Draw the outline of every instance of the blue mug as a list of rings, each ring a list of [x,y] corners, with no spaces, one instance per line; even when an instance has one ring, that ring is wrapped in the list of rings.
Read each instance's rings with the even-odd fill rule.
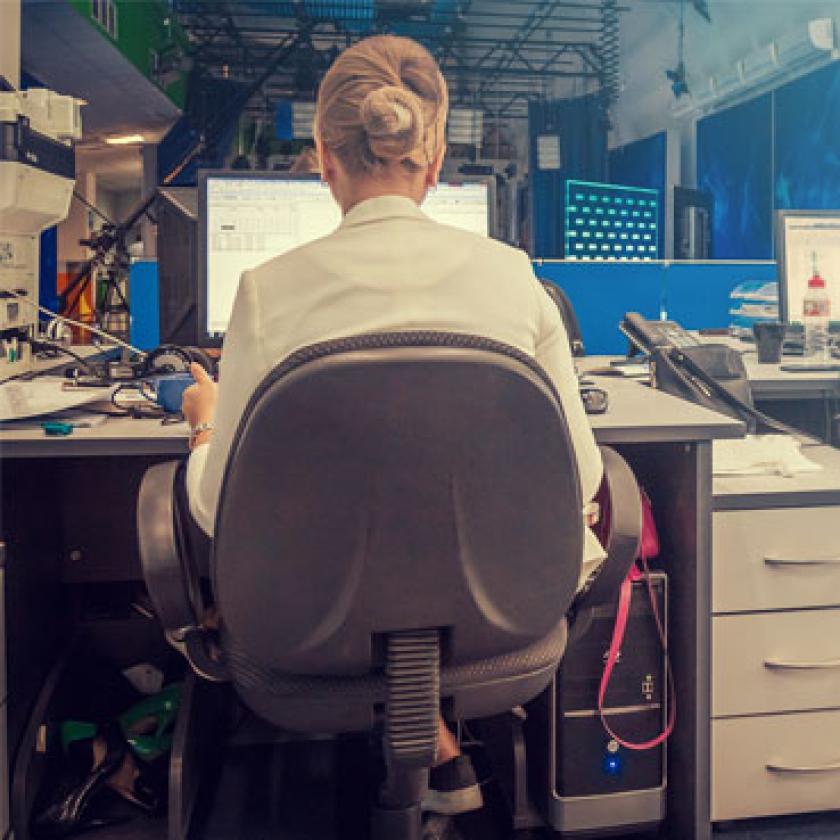
[[[156,401],[167,413],[177,413],[181,411],[183,394],[186,389],[195,382],[190,373],[176,373],[159,377],[156,381]]]

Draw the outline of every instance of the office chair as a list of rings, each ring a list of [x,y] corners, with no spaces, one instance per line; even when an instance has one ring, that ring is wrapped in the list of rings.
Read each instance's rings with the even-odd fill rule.
[[[569,297],[561,287],[549,280],[539,280],[542,286],[557,308],[563,321],[570,344],[570,349],[574,357],[581,357],[587,355],[576,313]]]
[[[176,502],[178,464],[156,464],[144,476],[138,503],[138,527],[144,576],[159,618],[197,673],[210,679],[230,681],[245,705],[270,724],[301,733],[338,733],[381,729],[386,776],[371,818],[375,840],[421,837],[421,801],[435,756],[437,713],[462,720],[510,710],[539,694],[549,683],[567,644],[567,612],[575,593],[581,564],[583,533],[579,479],[566,423],[552,383],[529,356],[498,342],[472,336],[430,332],[372,335],[325,342],[297,352],[266,377],[246,408],[228,459],[216,519],[210,569],[213,592],[222,623],[216,649],[201,624],[200,586],[194,561],[183,551],[184,535]]]

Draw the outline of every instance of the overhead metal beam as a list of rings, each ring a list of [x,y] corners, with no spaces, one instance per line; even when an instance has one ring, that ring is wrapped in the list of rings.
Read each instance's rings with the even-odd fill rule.
[[[193,44],[193,57],[206,71],[219,76],[222,66],[229,75],[249,81],[262,72],[274,49],[305,26],[317,54],[344,47],[373,31],[389,31],[390,26],[417,23],[417,36],[433,51],[450,83],[453,99],[483,103],[495,113],[501,107],[515,112],[525,107],[521,95],[544,96],[546,79],[555,85],[564,80],[598,81],[608,101],[618,94],[618,15],[628,8],[615,0],[461,0],[456,5],[456,13],[439,21],[430,19],[427,11],[389,19],[367,20],[358,14],[361,4],[333,0],[331,19],[314,19],[301,0],[287,3],[252,0],[242,5],[231,0],[176,0],[172,4]],[[294,90],[294,55],[282,66],[277,66],[266,78],[264,96],[287,95]]]

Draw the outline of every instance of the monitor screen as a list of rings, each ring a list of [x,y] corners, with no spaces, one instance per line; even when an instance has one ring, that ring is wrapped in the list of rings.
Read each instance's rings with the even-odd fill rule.
[[[200,251],[199,310],[202,343],[218,343],[225,333],[241,274],[283,253],[334,231],[341,221],[341,213],[328,188],[317,175],[288,175],[284,173],[209,172],[202,174],[199,186],[199,247]],[[437,221],[487,236],[490,224],[491,190],[489,181],[466,181],[458,183],[441,183],[428,193],[422,209]]]
[[[485,236],[489,235],[491,195],[489,181],[467,181],[465,182],[441,182],[434,188],[429,190],[422,206],[423,211],[436,221]]]
[[[815,267],[825,282],[831,301],[831,321],[840,321],[840,211],[778,211],[776,237],[776,252],[779,275],[779,309],[781,319],[790,324],[801,324],[804,298]]]
[[[565,229],[565,258],[571,260],[592,261],[615,260],[639,260],[648,261],[657,259],[659,251],[659,192],[655,190],[608,184],[568,180],[566,186]]]

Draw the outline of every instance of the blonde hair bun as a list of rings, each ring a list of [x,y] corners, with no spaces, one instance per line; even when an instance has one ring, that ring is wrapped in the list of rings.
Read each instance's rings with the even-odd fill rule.
[[[360,119],[368,140],[370,151],[375,157],[384,160],[401,160],[410,156],[423,142],[425,127],[421,101],[417,95],[406,87],[386,85],[369,92],[362,101],[360,107]]]

